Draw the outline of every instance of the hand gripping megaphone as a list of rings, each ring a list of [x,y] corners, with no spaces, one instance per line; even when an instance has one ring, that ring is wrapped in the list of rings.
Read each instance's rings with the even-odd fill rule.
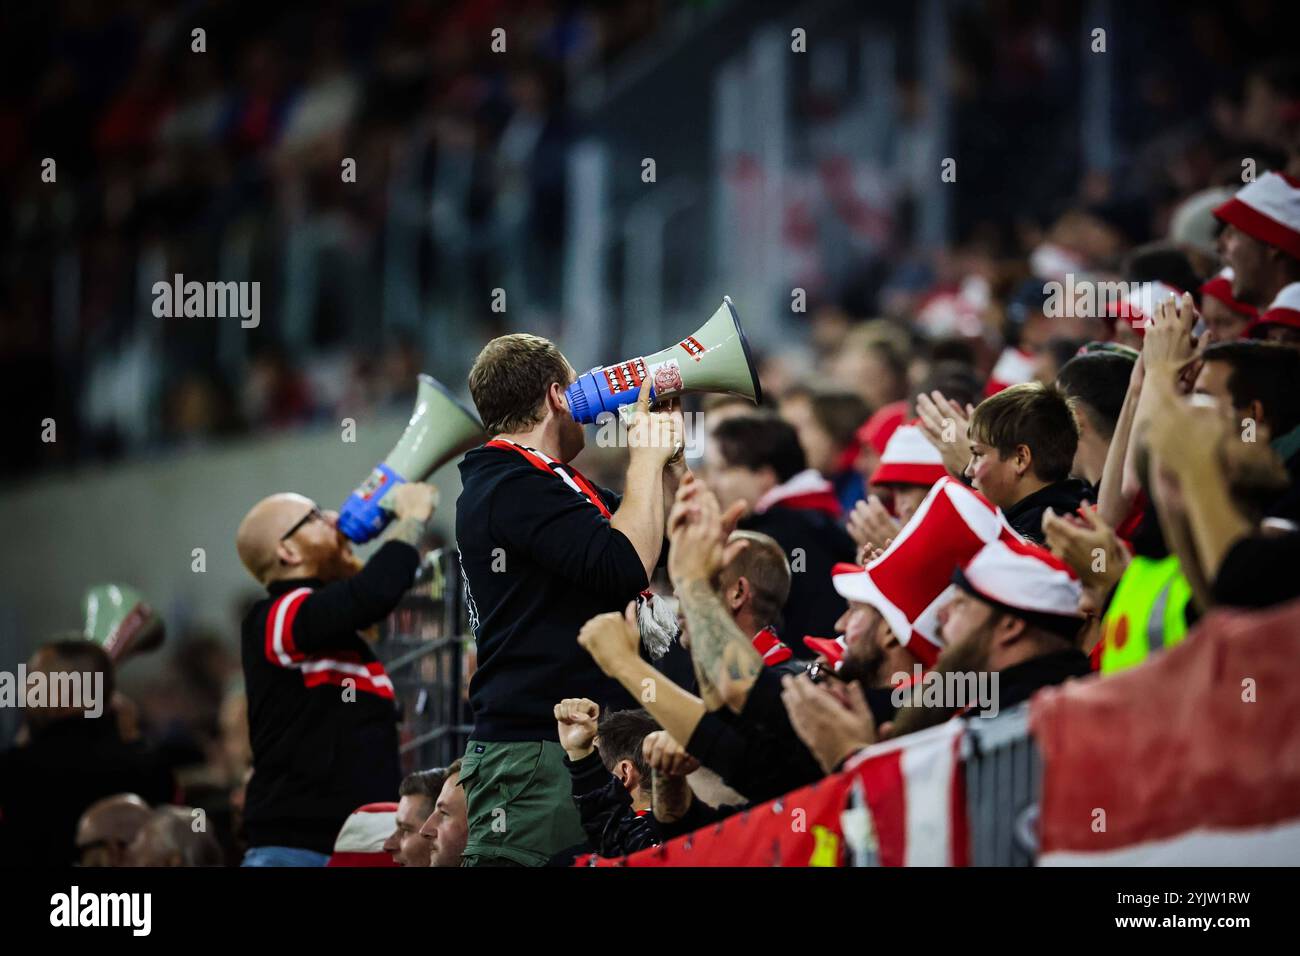
[[[444,386],[427,374],[421,374],[414,413],[400,439],[389,454],[348,498],[340,509],[338,527],[352,541],[362,543],[376,536],[392,520],[392,513],[384,504],[385,496],[399,484],[411,481],[422,481],[444,464],[484,439],[483,427],[476,414],[464,405]]]
[[[164,623],[138,591],[128,585],[103,584],[90,587],[83,597],[83,632],[86,640],[99,644],[115,663],[128,656],[153,650],[163,642],[165,635]]]
[[[602,412],[616,412],[618,407],[636,401],[643,381],[648,380],[652,388],[651,399],[656,402],[689,392],[722,392],[748,398],[756,404],[761,401],[761,390],[746,337],[731,299],[725,296],[722,304],[701,328],[678,343],[651,355],[635,358],[606,367],[594,369],[578,377],[566,392],[570,410],[576,422],[593,423]]]

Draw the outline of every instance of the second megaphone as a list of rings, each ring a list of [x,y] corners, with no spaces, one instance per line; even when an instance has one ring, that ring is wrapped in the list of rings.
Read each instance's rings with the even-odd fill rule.
[[[635,358],[582,374],[567,390],[569,409],[579,423],[594,423],[602,412],[615,412],[619,406],[636,401],[642,382],[648,381],[652,387],[651,400],[659,401],[689,392],[719,392],[739,395],[757,403],[761,401],[760,387],[748,345],[736,311],[729,297],[724,297],[722,304],[701,328],[678,343],[651,355]]]
[[[445,463],[482,440],[484,436],[480,420],[442,385],[429,375],[421,374],[414,412],[402,436],[390,453],[349,497],[340,509],[338,527],[350,540],[360,543],[371,539],[389,523],[393,514],[384,506],[384,499],[393,488],[402,483],[423,480]]]

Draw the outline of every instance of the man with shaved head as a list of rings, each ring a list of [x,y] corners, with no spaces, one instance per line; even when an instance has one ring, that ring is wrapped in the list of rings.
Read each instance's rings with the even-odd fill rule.
[[[168,806],[154,811],[139,830],[128,849],[129,865],[137,867],[219,867],[223,865],[222,851],[217,841],[207,830],[201,812],[189,807]]]
[[[76,841],[81,867],[122,867],[127,865],[127,850],[139,831],[151,819],[152,811],[147,803],[136,794],[123,793],[101,799],[90,805],[82,815],[77,828]]]
[[[235,541],[243,565],[269,592],[253,607],[243,622],[241,653],[245,680],[254,771],[245,797],[244,826],[249,848],[242,863],[246,866],[324,866],[340,827],[355,807],[391,799],[400,781],[396,724],[399,716],[393,686],[363,634],[386,618],[412,584],[420,559],[416,544],[425,532],[436,505],[437,490],[426,483],[400,484],[390,495],[396,517],[384,542],[363,566],[337,527],[337,512],[323,511],[300,494],[275,494],[257,503],[240,523]]]

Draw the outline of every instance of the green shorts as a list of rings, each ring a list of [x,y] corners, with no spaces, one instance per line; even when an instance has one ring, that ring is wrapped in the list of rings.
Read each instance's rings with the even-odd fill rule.
[[[560,851],[586,841],[573,799],[570,775],[563,763],[563,750],[556,742],[486,742],[470,740],[463,758],[459,779],[465,790],[468,808],[468,839],[464,854],[463,866],[503,865],[543,866]]]

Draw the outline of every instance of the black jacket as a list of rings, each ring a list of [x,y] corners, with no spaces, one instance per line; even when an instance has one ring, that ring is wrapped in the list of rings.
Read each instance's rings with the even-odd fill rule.
[[[684,748],[702,764],[720,775],[728,786],[740,793],[751,803],[760,803],[815,781],[824,775],[818,762],[794,732],[781,698],[781,678],[789,669],[764,668],[758,675],[739,716],[726,709],[705,713]]]
[[[310,579],[273,582],[268,597],[254,605],[243,623],[241,654],[247,694],[254,770],[246,795],[245,828],[250,846],[282,845],[329,853],[343,821],[360,805],[395,799],[400,779],[396,706],[392,684],[360,631],[385,619],[411,585],[420,559],[416,548],[393,540],[382,545],[355,577],[325,585]]]
[[[466,454],[460,465],[463,490],[457,502],[456,536],[477,650],[477,668],[469,688],[474,717],[473,739],[485,741],[557,740],[553,706],[564,697],[588,697],[606,710],[638,706],[617,683],[606,677],[575,640],[582,625],[596,614],[621,610],[647,586],[647,574],[632,544],[594,505],[557,475],[544,473],[515,451],[485,445]],[[617,510],[621,499],[611,491],[595,487],[610,513]]]
[[[835,623],[846,609],[846,602],[834,589],[831,572],[835,563],[855,561],[856,548],[850,536],[833,518],[821,511],[785,507],[778,504],[761,514],[750,515],[739,523],[741,528],[767,534],[776,540],[790,561],[793,569],[791,588],[783,613],[779,634],[796,657],[811,658],[815,656],[802,640],[806,636],[835,637]]]
[[[1044,541],[1042,522],[1044,512],[1049,507],[1058,515],[1074,513],[1081,504],[1095,499],[1095,491],[1087,482],[1077,478],[1067,478],[1044,487],[1022,499],[1014,505],[1003,511],[1008,523],[1025,538],[1040,544]]]
[[[75,834],[80,815],[97,799],[121,793],[135,793],[151,804],[167,803],[176,797],[172,773],[154,753],[138,745],[122,741],[110,711],[97,718],[78,717],[62,720],[33,731],[30,743],[0,753],[0,866],[68,867],[76,861]]]
[[[571,775],[573,797],[589,846],[585,852],[594,852],[603,857],[623,856],[658,844],[663,837],[652,813],[637,814],[633,809],[631,795],[623,784],[607,770],[597,752],[593,751],[589,756],[575,763],[565,757],[564,762]]]
[[[1078,649],[1071,648],[1036,657],[1005,669],[999,672],[998,700],[999,711],[1010,708],[1028,699],[1041,688],[1060,684],[1069,679],[1087,676],[1092,672],[1088,656]]]

